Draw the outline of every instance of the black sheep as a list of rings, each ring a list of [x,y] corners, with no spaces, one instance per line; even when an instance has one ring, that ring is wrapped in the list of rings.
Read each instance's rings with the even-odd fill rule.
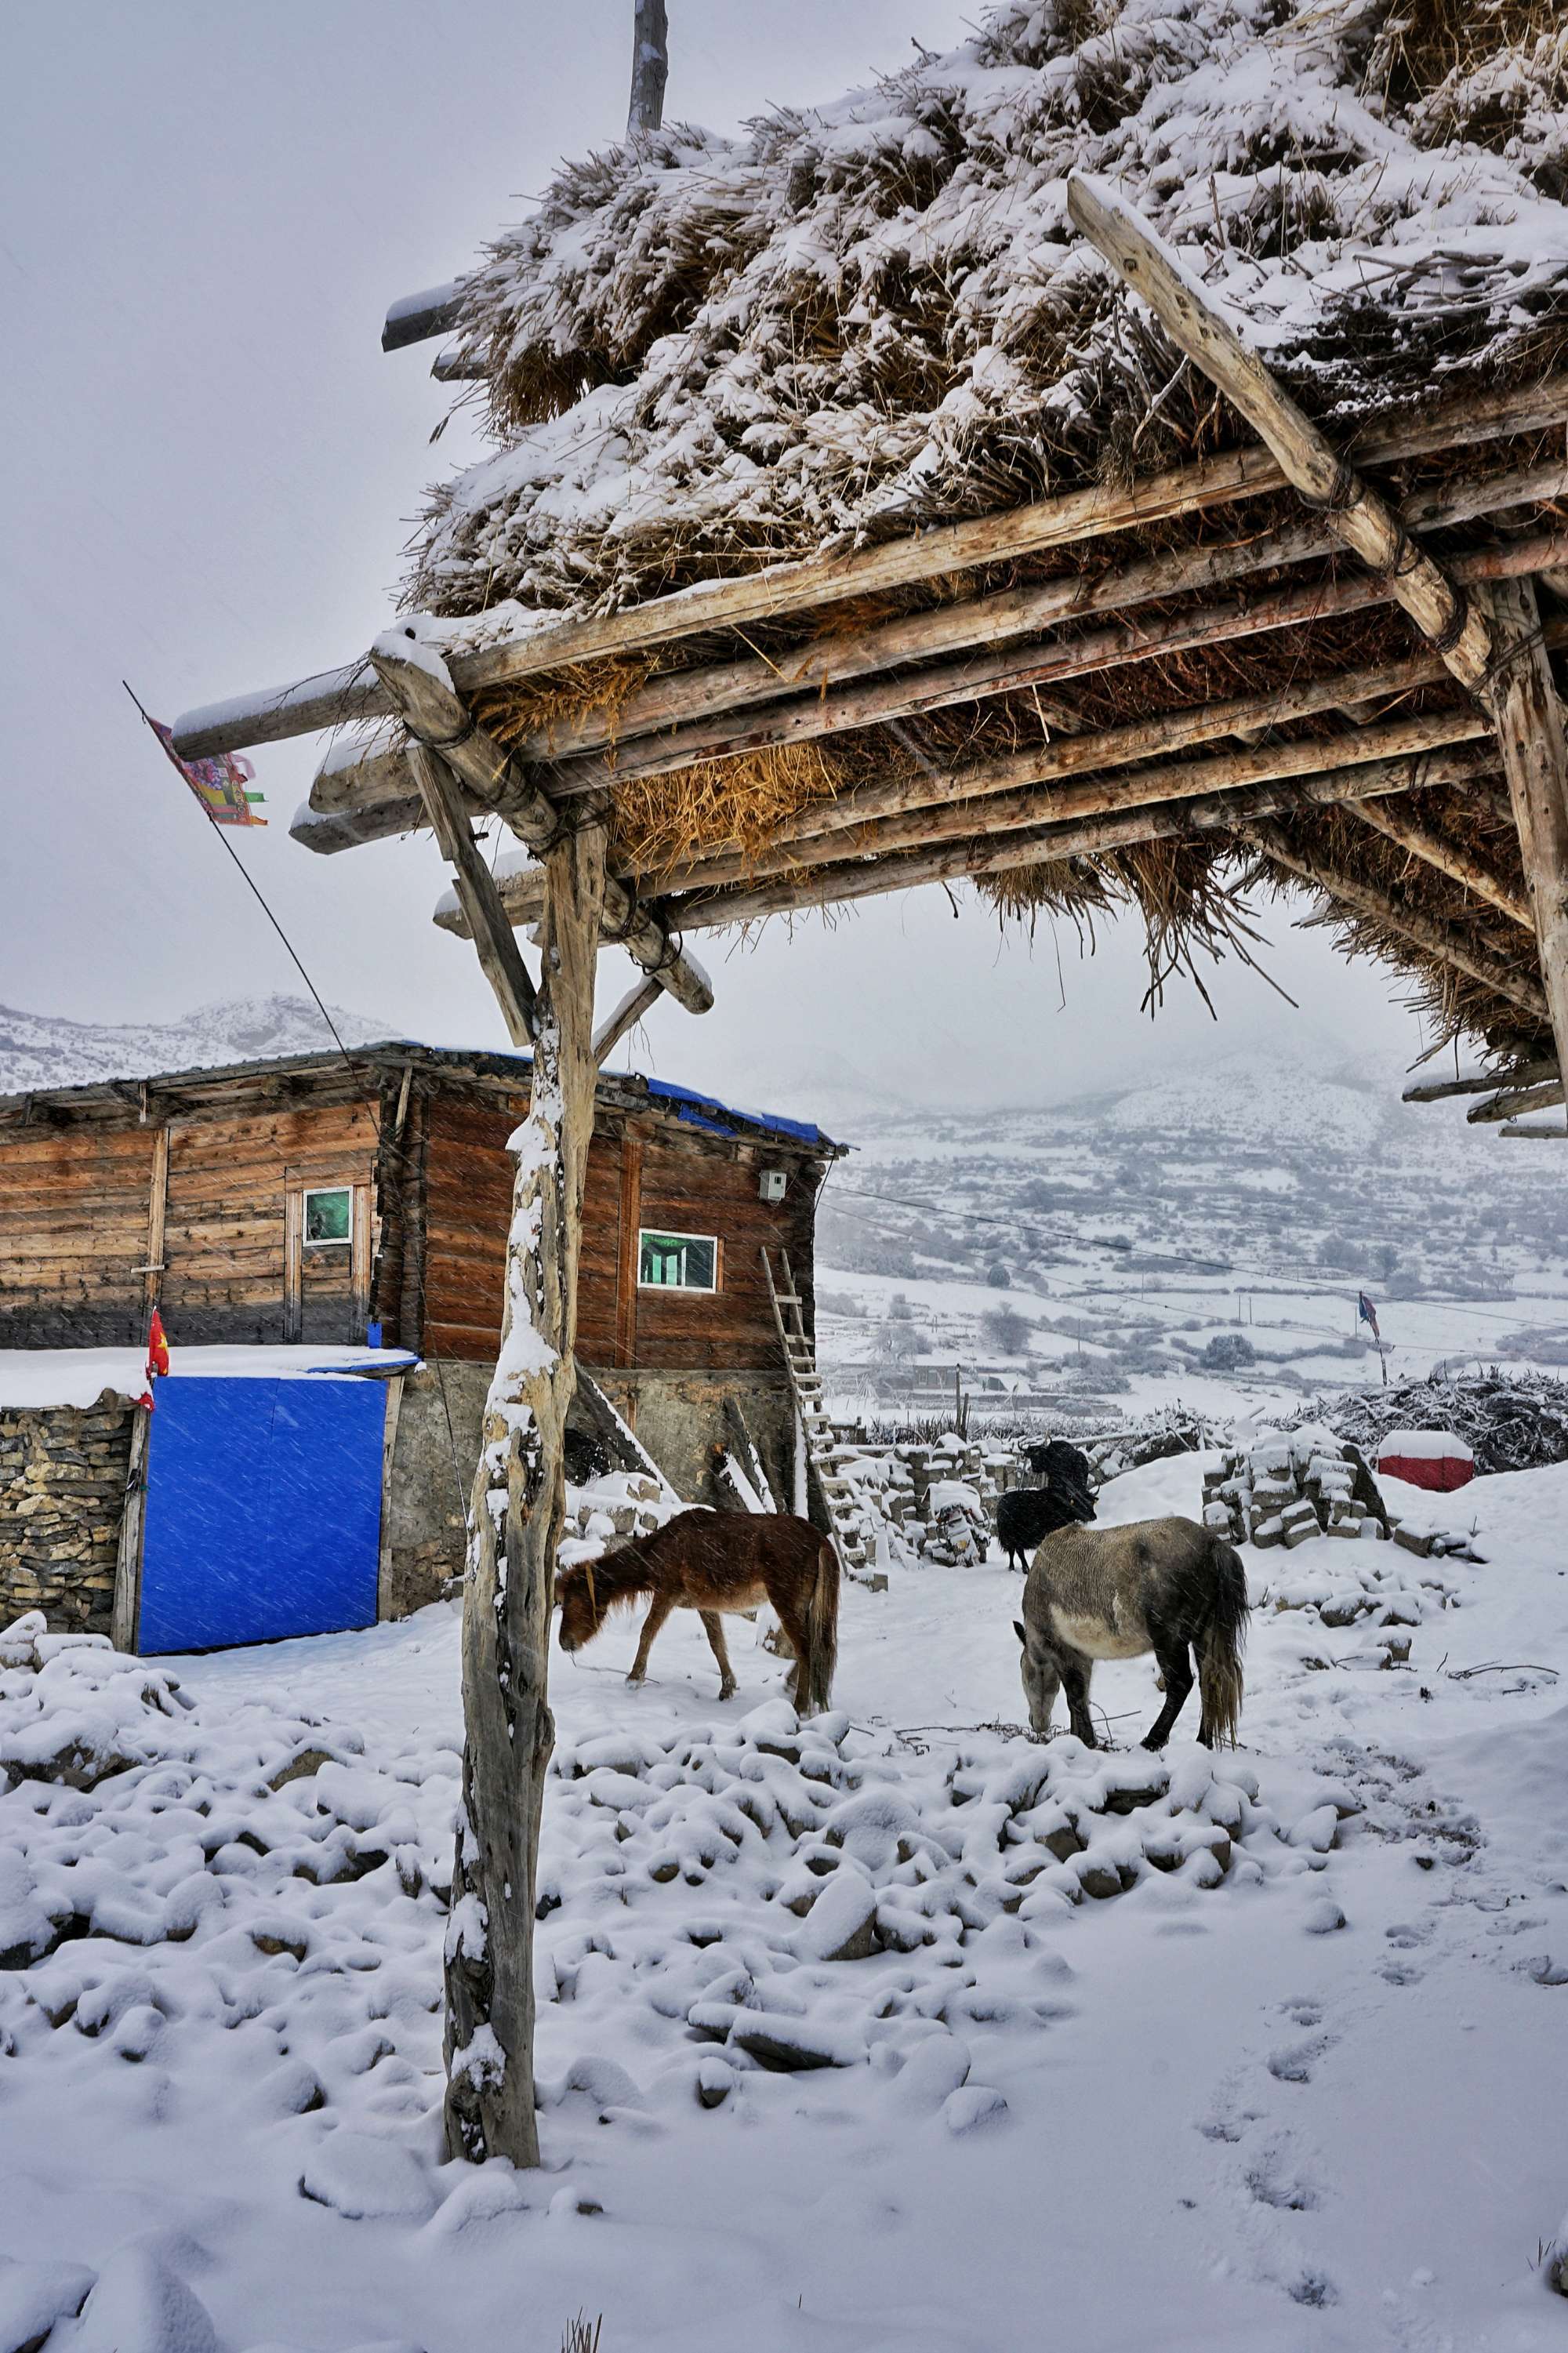
[[[1026,1572],[1032,1554],[1046,1536],[1062,1526],[1093,1520],[1096,1515],[1089,1482],[1089,1465],[1082,1451],[1065,1440],[1057,1440],[1026,1450],[1026,1460],[1047,1482],[1041,1488],[1012,1490],[998,1500],[996,1521],[998,1537],[1012,1567]]]

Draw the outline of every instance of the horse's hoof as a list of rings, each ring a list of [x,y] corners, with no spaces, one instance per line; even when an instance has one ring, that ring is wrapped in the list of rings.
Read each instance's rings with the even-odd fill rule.
[[[732,1683],[726,1686],[721,1686],[719,1697],[721,1704],[734,1697],[737,1686]]]
[[[646,1676],[629,1672],[626,1678],[626,1685],[630,1688],[640,1688],[646,1681]]]

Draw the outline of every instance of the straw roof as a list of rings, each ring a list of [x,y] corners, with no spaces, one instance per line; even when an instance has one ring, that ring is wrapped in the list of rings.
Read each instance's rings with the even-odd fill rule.
[[[1103,174],[1172,243],[1273,374],[1465,578],[1539,571],[1552,647],[1568,640],[1552,593],[1568,589],[1568,31],[1539,0],[1008,0],[962,46],[817,110],[764,114],[731,140],[680,124],[568,166],[460,285],[458,343],[443,371],[477,376],[495,448],[432,494],[405,588],[420,632],[473,676],[472,713],[550,791],[608,793],[616,870],[676,925],[738,920],[949,873],[971,874],[1005,918],[1138,908],[1149,931],[1151,987],[1250,945],[1261,898],[1310,886],[1345,948],[1392,963],[1444,1036],[1465,1028],[1518,1060],[1551,1046],[1517,839],[1476,708],[1377,584],[1356,573],[1284,490],[1169,503],[1080,534],[1010,539],[1008,522],[1093,485],[1142,483],[1253,448],[1253,434],[1070,225],[1068,171]],[[904,564],[867,594],[757,603],[742,628],[700,600],[683,631],[678,591],[977,519],[998,522],[942,575]],[[1075,834],[1061,819],[1132,801],[1068,789],[1075,738],[1113,765],[1140,730],[1149,804],[1184,811],[1159,827]],[[1268,784],[1389,751],[1417,762],[1340,807],[1331,775],[1307,778],[1294,802]],[[934,841],[973,836],[958,866],[921,862],[888,815],[925,813]],[[620,615],[595,659],[548,661],[551,631]],[[1251,823],[1202,795],[1259,778]],[[1495,412],[1484,433],[1431,425],[1480,399]],[[500,871],[516,921],[528,920],[533,873]]]
[[[440,489],[416,548],[409,600],[440,613],[620,607],[756,561],[1008,506],[1111,470],[1148,472],[1214,443],[1226,420],[1068,224],[1065,180],[1074,167],[1110,177],[1247,318],[1255,344],[1320,420],[1354,419],[1503,364],[1538,366],[1568,330],[1568,32],[1543,0],[1321,0],[1299,10],[1253,0],[1012,0],[963,46],[818,110],[763,114],[731,140],[682,123],[567,166],[461,287],[460,348],[479,369],[497,452]]]

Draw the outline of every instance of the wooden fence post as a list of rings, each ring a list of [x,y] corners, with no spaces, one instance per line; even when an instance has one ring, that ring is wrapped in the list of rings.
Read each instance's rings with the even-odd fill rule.
[[[564,835],[548,852],[542,979],[534,1012],[536,1044],[529,1113],[513,1140],[516,1166],[501,1345],[489,1398],[472,1501],[463,1645],[466,1747],[446,1963],[447,2141],[450,2155],[477,2162],[497,2155],[526,2167],[540,2161],[534,2101],[532,1957],[538,1831],[553,1725],[547,1703],[548,1641],[556,1548],[563,1516],[563,1431],[575,1385],[576,1283],[586,1161],[595,1113],[594,986],[605,899],[605,833],[599,824]]]

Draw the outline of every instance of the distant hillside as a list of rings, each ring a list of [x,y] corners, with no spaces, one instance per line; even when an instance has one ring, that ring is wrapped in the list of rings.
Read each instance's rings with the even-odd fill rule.
[[[306,997],[274,995],[232,999],[200,1008],[171,1024],[88,1024],[0,1007],[0,1094],[184,1069],[216,1066],[249,1059],[309,1053],[332,1045],[319,1008]],[[387,1026],[341,1008],[331,1008],[332,1018],[345,1044],[363,1043],[387,1034]]]

